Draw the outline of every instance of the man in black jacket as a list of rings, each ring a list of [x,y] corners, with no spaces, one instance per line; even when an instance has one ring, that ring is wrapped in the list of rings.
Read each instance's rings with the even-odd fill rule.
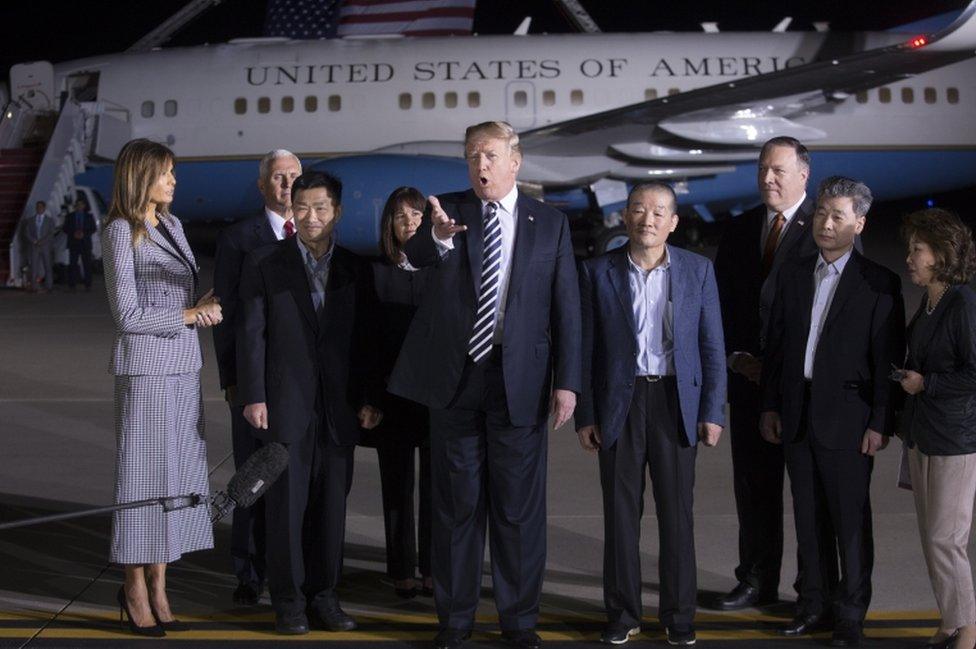
[[[232,444],[235,466],[240,467],[257,448],[257,442],[243,415],[243,404],[237,400],[236,338],[239,283],[245,256],[254,249],[270,244],[295,233],[291,210],[291,186],[302,171],[300,160],[289,151],[279,149],[267,153],[259,163],[258,187],[265,202],[261,212],[222,229],[217,240],[214,274],[214,294],[220,301],[224,318],[221,324],[214,328],[213,335],[221,387],[224,391],[231,417]],[[231,549],[238,585],[233,595],[234,604],[256,605],[263,589],[265,552],[263,515],[263,499],[248,509],[235,509],[233,516]]]
[[[761,433],[769,443],[782,444],[791,481],[799,554],[803,567],[796,618],[782,630],[787,636],[808,633],[832,613],[835,621],[832,646],[854,646],[860,644],[862,623],[870,601],[873,546],[869,487],[874,453],[885,446],[893,425],[892,404],[897,384],[887,379],[891,365],[904,359],[904,314],[899,277],[891,271],[867,259],[854,249],[855,238],[863,228],[872,197],[865,184],[834,176],[821,183],[813,228],[819,254],[791,260],[780,269],[768,332],[769,338],[762,370],[763,402]],[[842,580],[832,593],[822,558],[824,541],[818,532],[824,519],[831,520],[840,551]]]
[[[66,236],[66,245],[69,252],[68,279],[69,290],[73,291],[78,278],[78,266],[80,260],[82,268],[82,279],[86,291],[90,291],[92,283],[92,235],[98,230],[93,215],[89,212],[87,202],[83,199],[78,199],[74,205],[72,213],[66,215],[62,228]]]
[[[288,467],[266,493],[267,578],[279,634],[308,633],[307,609],[319,625],[335,631],[355,629],[355,622],[341,610],[335,590],[341,574],[346,498],[351,485],[354,447],[358,440],[360,425],[369,430],[378,424],[382,414],[373,406],[380,398],[375,355],[376,302],[369,264],[337,244],[333,230],[341,214],[341,184],[333,176],[312,171],[299,177],[292,187],[292,204],[298,235],[252,252],[246,259],[241,284],[241,313],[237,351],[239,400],[245,404],[244,415],[260,441],[286,443],[290,455]]]

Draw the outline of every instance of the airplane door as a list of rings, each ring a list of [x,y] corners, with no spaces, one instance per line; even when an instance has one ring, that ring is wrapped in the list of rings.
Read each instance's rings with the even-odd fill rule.
[[[506,84],[506,102],[505,107],[506,119],[515,129],[519,130],[535,126],[536,118],[536,105],[535,90],[533,84],[527,81],[514,81]]]
[[[12,65],[10,69],[11,98],[23,101],[36,111],[54,110],[58,108],[55,97],[53,65],[46,61]]]

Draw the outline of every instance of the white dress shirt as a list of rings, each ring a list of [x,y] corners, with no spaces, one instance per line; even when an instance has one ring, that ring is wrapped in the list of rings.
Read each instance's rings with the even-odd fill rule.
[[[517,218],[517,203],[518,193],[517,186],[513,186],[512,190],[499,201],[495,201],[498,205],[497,214],[501,230],[501,240],[499,289],[493,337],[493,344],[501,344],[502,340],[504,316],[507,304],[507,295],[511,272],[511,262],[514,250]],[[453,238],[439,239],[436,235],[436,231],[432,229],[432,237],[442,257],[455,248]],[[483,220],[486,207],[489,201],[481,200],[481,217]]]
[[[830,264],[819,255],[815,268],[813,281],[815,290],[811,313],[810,328],[806,347],[804,365],[804,377],[808,380],[812,379],[814,362],[817,347],[825,319],[829,311],[840,278],[851,255],[851,249],[848,252]]]
[[[265,207],[265,213],[269,223],[275,235],[279,241],[285,238],[284,231],[284,225],[286,221],[282,216],[271,210]]]
[[[636,332],[637,352],[637,376],[654,375],[674,375],[673,346],[673,313],[670,295],[670,253],[665,247],[665,256],[661,264],[650,270],[645,270],[633,261],[629,252],[627,256],[629,264],[628,274]]]

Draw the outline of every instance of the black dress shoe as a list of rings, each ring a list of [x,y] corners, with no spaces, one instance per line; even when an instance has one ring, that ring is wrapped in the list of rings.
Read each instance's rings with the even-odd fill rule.
[[[666,627],[666,637],[668,645],[677,646],[692,646],[696,644],[696,634],[692,625],[672,625]]]
[[[768,593],[763,591],[744,582],[740,582],[732,591],[715,599],[713,607],[718,610],[736,610],[768,604],[775,603],[779,596],[774,592]]]
[[[260,595],[260,591],[255,584],[242,582],[238,585],[233,594],[233,603],[242,606],[253,606],[258,604]]]
[[[861,622],[854,620],[839,620],[835,626],[830,644],[831,646],[840,647],[849,647],[860,646],[862,635],[862,626]]]
[[[826,627],[829,622],[825,615],[821,614],[811,614],[801,613],[780,629],[780,633],[785,636],[790,637],[808,634]]]
[[[276,613],[275,618],[275,629],[278,634],[285,635],[303,635],[309,633],[308,621],[306,615],[301,612],[288,612],[286,613]]]
[[[471,637],[471,630],[451,629],[443,629],[438,633],[433,642],[434,649],[458,649]]]
[[[329,606],[322,606],[316,607],[312,613],[312,618],[317,626],[334,632],[354,630],[357,626],[355,620],[344,612],[336,601],[335,603]]]
[[[540,649],[541,645],[541,639],[535,631],[530,629],[516,630],[502,631],[502,638],[508,644],[519,649]]]
[[[605,644],[612,644],[616,645],[623,644],[632,638],[640,634],[640,626],[629,628],[625,626],[614,625],[606,628],[600,637],[600,641]]]

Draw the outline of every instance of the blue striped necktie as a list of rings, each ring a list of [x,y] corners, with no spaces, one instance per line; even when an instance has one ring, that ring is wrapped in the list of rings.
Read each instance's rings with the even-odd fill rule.
[[[468,353],[476,364],[490,354],[494,333],[497,307],[499,299],[501,260],[501,231],[500,222],[497,214],[498,204],[490,201],[485,207],[484,220],[484,246],[480,288],[473,332],[468,347]]]

